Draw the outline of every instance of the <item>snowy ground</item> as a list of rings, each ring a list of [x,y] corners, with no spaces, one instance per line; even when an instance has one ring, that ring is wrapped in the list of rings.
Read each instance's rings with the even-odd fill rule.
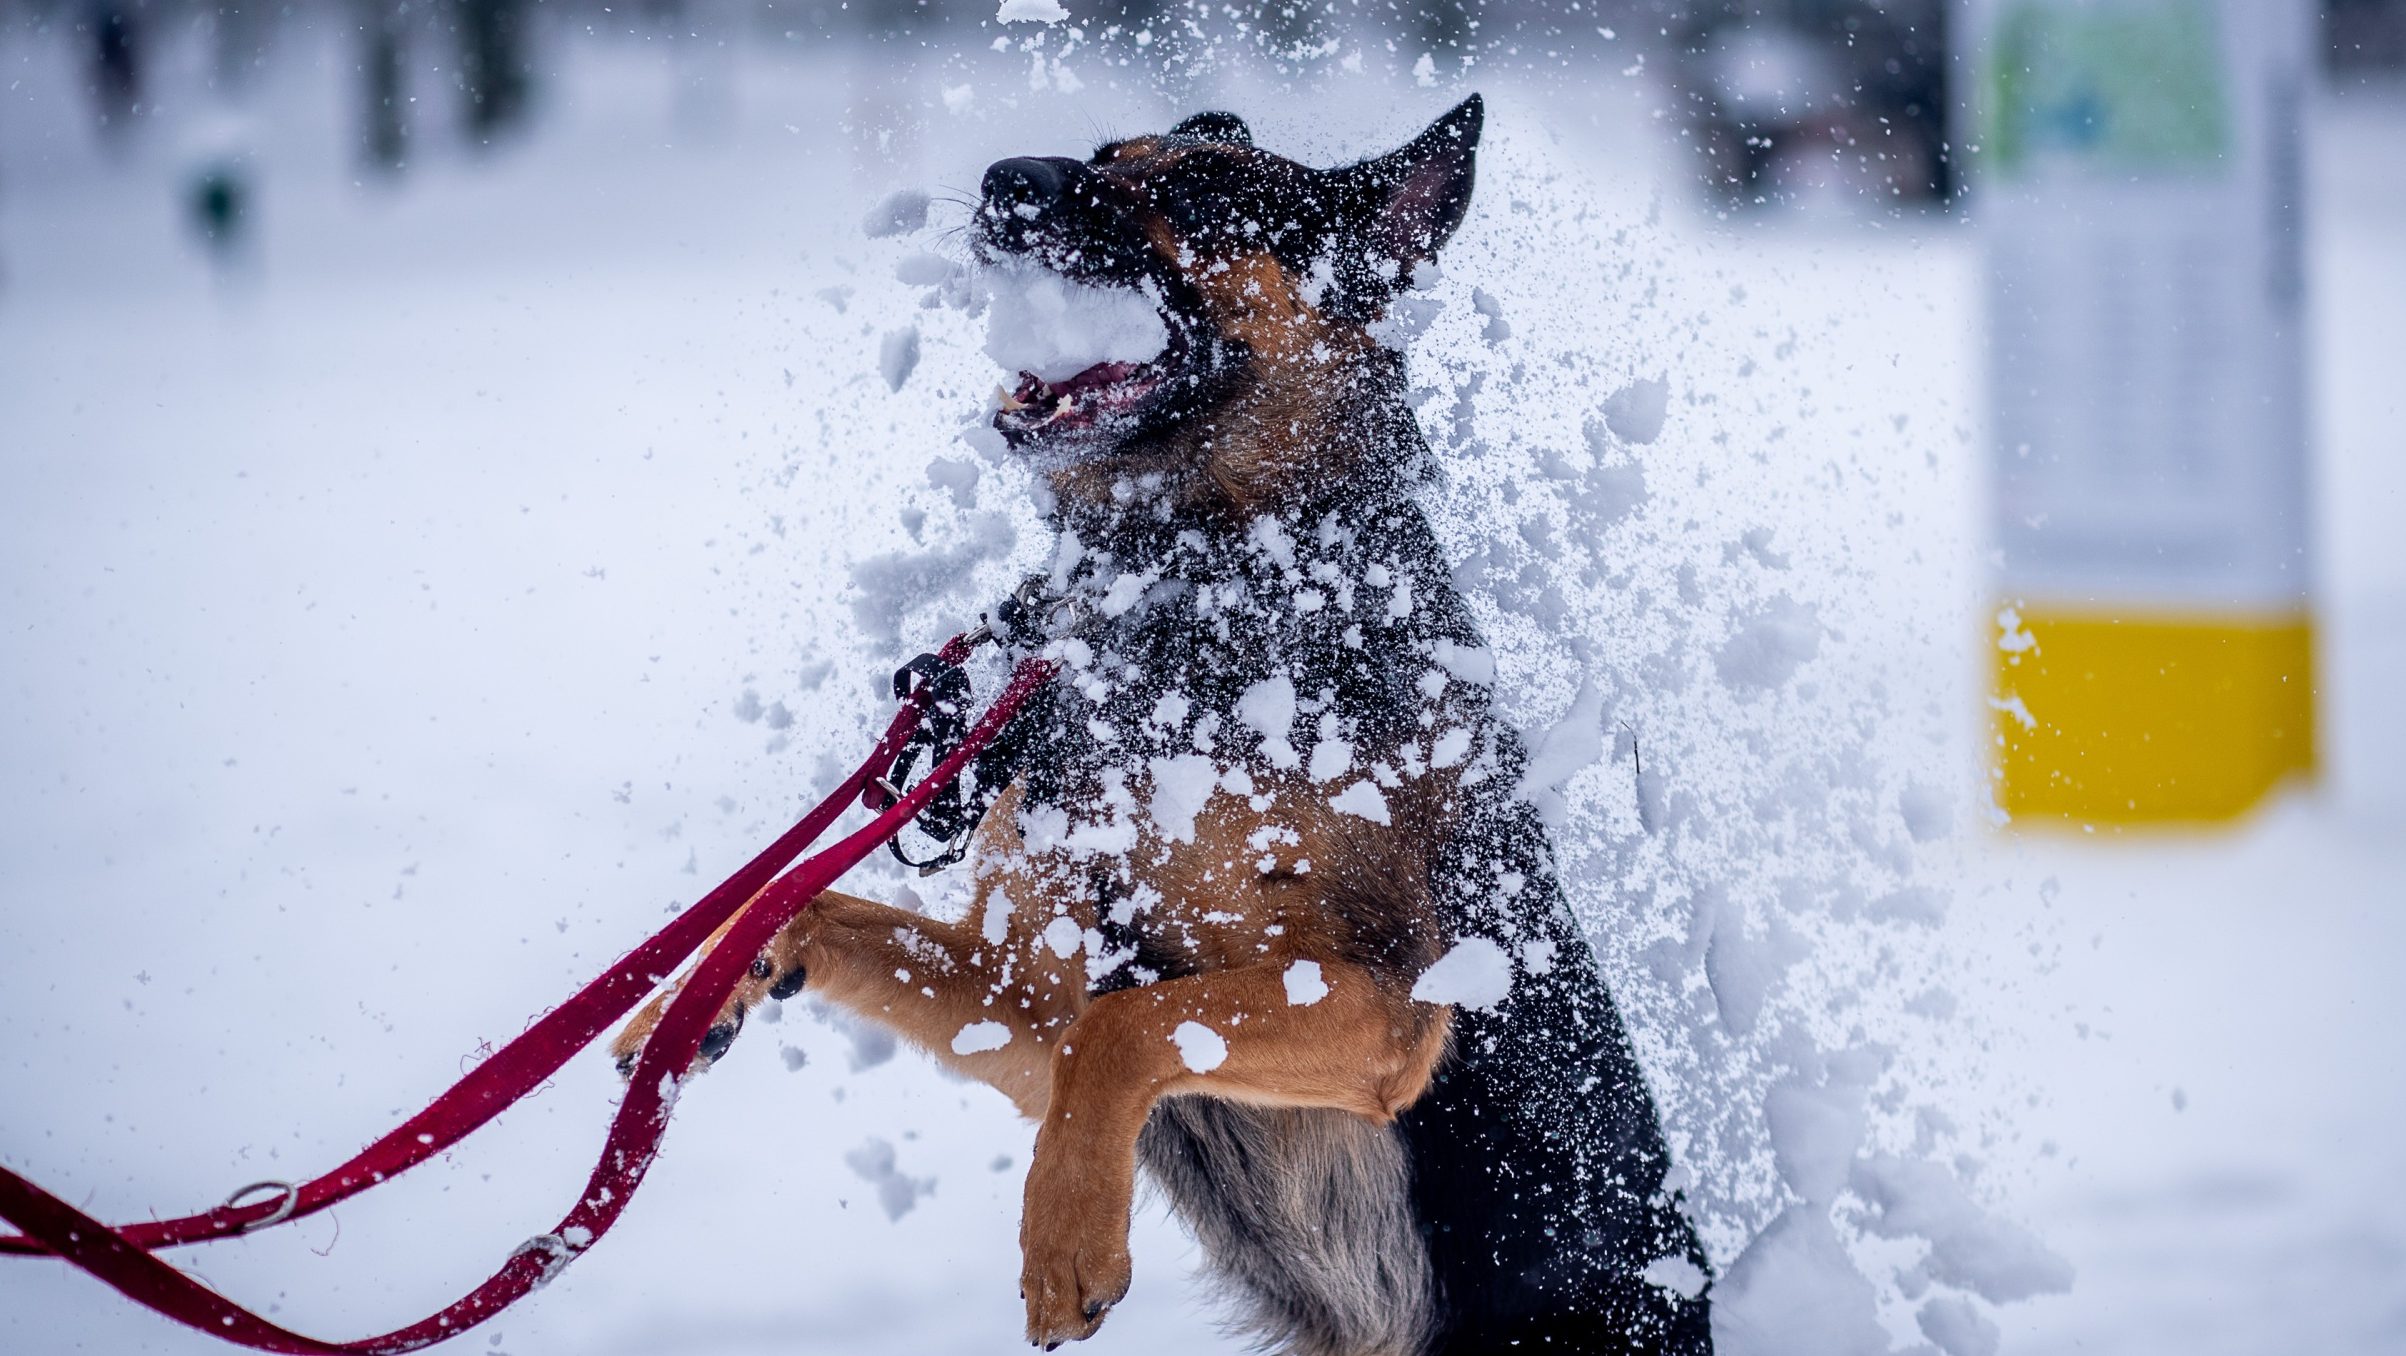
[[[859,215],[896,183],[968,183],[993,154],[1086,141],[1091,106],[1125,126],[1166,120],[1166,101],[1027,92],[1024,68],[944,111],[959,68],[870,76],[828,59],[727,57],[733,94],[711,106],[641,47],[570,46],[538,136],[478,160],[430,153],[401,185],[356,184],[339,151],[329,50],[292,63],[228,137],[265,147],[258,258],[218,279],[178,225],[172,195],[197,149],[160,138],[111,163],[72,114],[62,53],[11,34],[0,42],[0,930],[0,1157],[113,1219],[196,1206],[247,1180],[311,1173],[350,1153],[738,860],[820,776],[814,736],[869,708],[870,672],[811,673],[852,619],[842,567],[896,538],[893,508],[975,391],[883,387],[873,353],[908,296],[878,284]],[[2406,658],[2399,356],[2406,355],[2406,100],[2358,93],[2317,110],[2315,365],[2326,573],[2329,779],[2231,834],[2104,841],[1957,832],[1952,945],[1995,964],[1955,993],[1981,1043],[1960,1049],[1956,1096],[1997,1145],[1976,1181],[2078,1269],[2072,1293],[1997,1310],[2011,1352],[2406,1352],[2406,1154],[2396,1148],[2406,997],[2385,972],[2406,954],[2406,720],[2389,691]],[[1018,1350],[1013,1233],[1029,1134],[997,1099],[796,1014],[754,1029],[682,1105],[666,1156],[616,1234],[472,1349],[661,1356]],[[1927,690],[1963,715],[1947,755],[1971,783],[1978,631],[1975,243],[1943,223],[1711,227],[1667,205],[1677,249],[1629,261],[1803,336],[1804,365],[1762,378],[1799,440],[1840,436],[1816,409],[1904,413],[1944,430],[1894,523],[1797,474],[1800,503],[1887,566],[1860,649],[1964,641]],[[207,1278],[309,1332],[347,1336],[410,1319],[471,1283],[571,1196],[614,1081],[599,1056],[421,1175],[284,1233],[182,1255]],[[49,1263],[0,1265],[0,1351],[166,1352],[215,1350]],[[1499,137],[1544,119],[1630,224],[1648,217],[1658,154],[1632,130],[1643,96],[1488,87]],[[1323,154],[1375,150],[1442,95],[1341,82],[1310,103],[1246,83],[1217,94]],[[1173,1224],[1140,1219],[1137,1286],[1096,1351],[1219,1351]],[[925,102],[924,131],[882,142],[842,120]]]

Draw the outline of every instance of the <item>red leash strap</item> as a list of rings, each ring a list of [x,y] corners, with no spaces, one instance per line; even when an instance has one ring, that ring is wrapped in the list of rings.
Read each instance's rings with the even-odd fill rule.
[[[768,939],[844,873],[901,829],[987,745],[1059,666],[1031,658],[1018,664],[1008,685],[965,738],[917,787],[862,828],[752,894],[741,883],[769,875],[833,821],[916,725],[921,697],[914,694],[861,769],[761,856],[420,1113],[342,1167],[297,1189],[289,1210],[281,1199],[115,1230],[0,1167],[0,1214],[27,1231],[9,1250],[53,1253],[172,1319],[246,1347],[313,1356],[384,1356],[432,1345],[476,1326],[548,1281],[611,1227],[655,1158],[679,1082],[725,1000]],[[460,1300],[414,1325],[358,1341],[333,1344],[286,1330],[220,1296],[153,1255],[149,1248],[230,1234],[274,1214],[280,1223],[354,1195],[452,1144],[533,1087],[650,990],[654,973],[664,971],[739,907],[741,915],[670,1004],[640,1056],[586,1189],[553,1231],[522,1244],[492,1276]],[[956,637],[942,652],[948,663],[965,658],[972,641]],[[417,1133],[433,1133],[436,1143],[416,1142]]]
[[[920,721],[930,684],[923,684],[906,699],[871,753],[840,786],[762,852],[661,930],[484,1061],[430,1105],[335,1169],[275,1197],[173,1218],[133,1223],[117,1231],[124,1240],[144,1250],[206,1241],[309,1216],[407,1170],[447,1149],[532,1091],[635,1005],[666,975],[840,817],[850,801],[888,768]],[[33,1237],[0,1236],[0,1254],[46,1254],[54,1251]],[[957,666],[972,652],[975,642],[962,635],[946,643],[938,659]]]

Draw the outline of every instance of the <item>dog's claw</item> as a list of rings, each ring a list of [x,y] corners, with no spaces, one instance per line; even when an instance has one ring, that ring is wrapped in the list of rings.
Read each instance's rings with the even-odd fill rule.
[[[703,1060],[714,1063],[723,1056],[731,1046],[740,1030],[742,1022],[740,1013],[736,1020],[711,1027],[700,1044],[699,1053]]]

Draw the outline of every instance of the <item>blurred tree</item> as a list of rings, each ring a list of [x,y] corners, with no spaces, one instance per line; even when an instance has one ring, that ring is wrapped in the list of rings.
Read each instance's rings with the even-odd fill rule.
[[[526,111],[532,84],[532,66],[527,54],[529,20],[525,0],[453,0],[454,26],[459,45],[459,85],[465,97],[464,122],[471,143],[483,144],[516,126]]]
[[[361,158],[369,167],[396,172],[405,166],[408,147],[407,99],[405,58],[408,0],[360,0],[362,15],[359,25],[362,47],[359,67],[361,79]]]
[[[2406,0],[2324,0],[2324,30],[2326,62],[2331,69],[2345,71],[2406,70]]]
[[[138,0],[95,0],[84,28],[89,43],[90,77],[89,88],[98,122],[105,136],[121,136],[141,106],[144,88],[143,33],[136,11]]]

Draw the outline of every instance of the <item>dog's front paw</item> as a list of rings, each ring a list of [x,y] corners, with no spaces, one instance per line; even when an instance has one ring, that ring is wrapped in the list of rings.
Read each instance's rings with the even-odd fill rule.
[[[801,991],[807,975],[798,962],[780,971],[775,946],[756,957],[704,1036],[689,1072],[698,1072],[711,1066],[726,1053],[744,1024],[747,1011],[764,998],[786,999]],[[651,999],[621,1030],[612,1042],[612,1055],[621,1078],[631,1077],[637,1061],[669,1004],[690,977],[683,981]]]
[[[1090,1163],[1088,1171],[1057,1183],[1046,1181],[1058,1174],[1032,1170],[1021,1230],[1023,1257],[1022,1288],[1029,1342],[1049,1351],[1065,1342],[1088,1338],[1098,1330],[1111,1307],[1127,1295],[1132,1275],[1128,1244],[1130,1191],[1114,1189]],[[1047,1190],[1055,1184],[1067,1190]]]

